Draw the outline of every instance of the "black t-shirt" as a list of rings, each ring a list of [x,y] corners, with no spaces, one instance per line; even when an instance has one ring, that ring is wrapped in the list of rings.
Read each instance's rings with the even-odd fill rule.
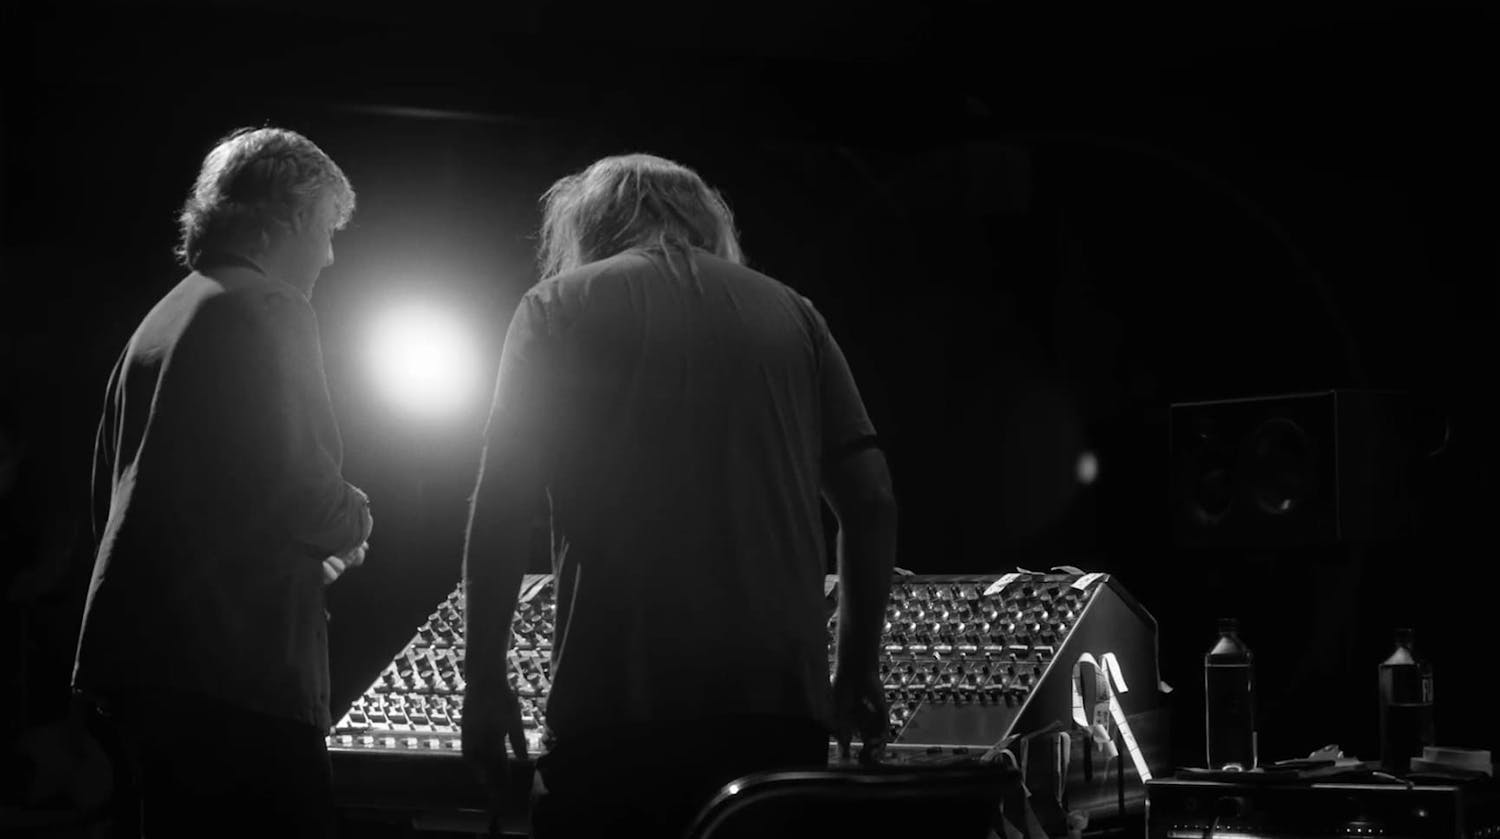
[[[606,727],[730,714],[769,714],[827,720],[830,714],[824,595],[825,545],[821,514],[821,466],[827,454],[875,434],[846,361],[824,320],[808,300],[776,280],[703,252],[666,254],[636,249],[545,281],[524,295],[507,335],[487,438],[493,456],[508,447],[541,447],[546,456],[558,608],[546,726],[558,741]]]

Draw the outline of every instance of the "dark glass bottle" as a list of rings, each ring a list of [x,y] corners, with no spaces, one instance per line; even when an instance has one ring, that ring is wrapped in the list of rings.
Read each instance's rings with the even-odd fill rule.
[[[1254,694],[1253,655],[1250,649],[1238,636],[1238,621],[1232,617],[1219,620],[1219,640],[1204,658],[1205,680],[1205,709],[1207,766],[1211,769],[1250,770],[1258,766]]]
[[[1382,769],[1402,774],[1409,771],[1412,758],[1419,756],[1424,746],[1434,745],[1433,682],[1431,665],[1420,659],[1413,646],[1414,633],[1412,629],[1396,629],[1394,650],[1379,667],[1380,725],[1380,756]]]

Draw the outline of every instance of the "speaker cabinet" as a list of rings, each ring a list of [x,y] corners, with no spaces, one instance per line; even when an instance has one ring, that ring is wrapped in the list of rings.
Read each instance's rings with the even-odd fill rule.
[[[1170,497],[1175,541],[1181,547],[1289,547],[1389,539],[1405,532],[1411,523],[1409,479],[1412,449],[1412,410],[1406,395],[1395,391],[1333,390],[1319,392],[1172,404],[1170,425],[1171,481]]]

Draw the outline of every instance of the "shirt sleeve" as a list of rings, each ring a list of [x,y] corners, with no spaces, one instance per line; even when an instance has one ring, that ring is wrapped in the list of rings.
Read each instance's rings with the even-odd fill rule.
[[[878,439],[846,358],[820,312],[804,298],[812,317],[818,369],[823,459],[825,464],[832,464],[857,451],[877,444]]]
[[[554,432],[558,424],[554,411],[559,383],[556,376],[555,351],[544,306],[533,291],[523,297],[514,313],[503,344],[491,408],[485,430],[485,451],[486,469],[500,465],[514,473],[510,477],[542,482],[547,478],[555,447]]]
[[[271,340],[271,393],[265,395],[273,409],[273,445],[281,451],[271,453],[278,465],[270,500],[292,539],[318,557],[341,553],[361,545],[370,535],[369,503],[366,494],[343,479],[341,472],[342,443],[327,387],[316,320],[309,302],[288,288],[266,291],[260,303],[263,324]]]

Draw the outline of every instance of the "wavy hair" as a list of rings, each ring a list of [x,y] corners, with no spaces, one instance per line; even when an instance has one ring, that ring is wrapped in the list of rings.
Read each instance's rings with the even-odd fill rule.
[[[738,264],[744,261],[729,206],[720,193],[706,184],[694,170],[673,161],[647,154],[631,154],[602,158],[581,172],[561,178],[544,193],[539,263],[542,280],[635,247],[659,247],[670,263],[672,246],[683,251],[696,247]]]
[[[336,212],[335,229],[345,227],[355,207],[355,191],[337,164],[305,136],[283,128],[239,128],[221,139],[205,158],[194,185],[179,215],[180,241],[175,253],[182,264],[195,270],[203,254],[225,247],[250,247],[252,257],[264,252],[277,234],[298,229],[299,218],[315,208],[324,195],[332,195]]]

